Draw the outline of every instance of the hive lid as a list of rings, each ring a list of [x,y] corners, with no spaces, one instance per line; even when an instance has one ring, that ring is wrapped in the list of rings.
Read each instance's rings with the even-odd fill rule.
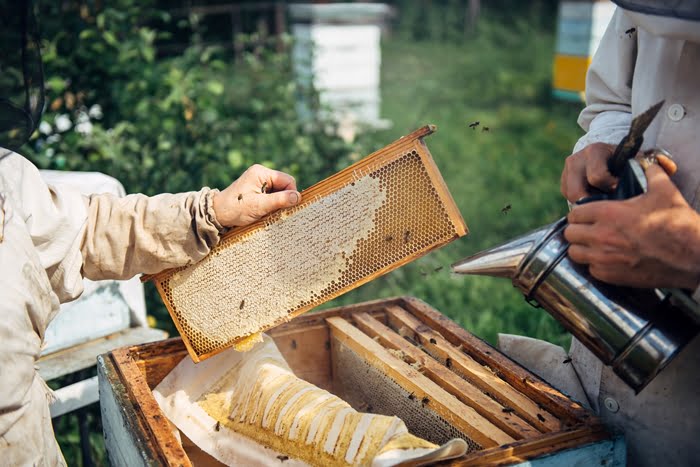
[[[435,126],[425,126],[302,192],[302,204],[275,213],[245,228],[236,229],[225,236],[204,260],[196,264],[158,274],[153,279],[193,359],[199,361],[315,307],[423,255],[448,242],[466,234],[466,226],[422,138],[435,131]]]

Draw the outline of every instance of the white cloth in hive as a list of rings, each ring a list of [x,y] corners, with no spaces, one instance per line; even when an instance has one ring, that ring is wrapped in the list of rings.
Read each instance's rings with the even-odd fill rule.
[[[412,465],[422,465],[463,455],[468,447],[463,440],[453,440],[440,447],[410,434],[400,418],[358,412],[340,398],[295,376],[270,337],[264,335],[264,341],[248,352],[240,352],[230,349],[196,365],[186,356],[152,392],[168,419],[201,449],[220,462],[229,465],[271,465],[285,458],[285,466],[310,465],[357,465],[390,466],[410,461]]]

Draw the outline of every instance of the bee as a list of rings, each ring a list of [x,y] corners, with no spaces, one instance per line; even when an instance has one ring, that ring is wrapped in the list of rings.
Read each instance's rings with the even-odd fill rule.
[[[215,426],[214,428],[216,432],[219,432],[220,430],[221,425],[220,421],[217,421]]]
[[[243,197],[243,194],[241,193],[239,193],[237,198],[239,202],[242,201]]]
[[[561,363],[566,364],[567,364],[572,362],[572,358],[568,357],[570,358],[567,358]]]
[[[438,272],[443,269],[443,266],[439,266],[435,268],[434,271],[434,272]]]
[[[239,305],[239,310],[242,310],[244,308],[245,304],[245,299],[241,300],[241,301]]]
[[[539,421],[544,422],[545,422],[545,418],[539,413],[537,413],[537,417]]]
[[[430,343],[433,344],[437,344],[437,343],[436,339],[431,337],[429,340]]]
[[[482,132],[489,132],[490,130],[490,128],[486,126],[483,126],[482,128]]]
[[[477,129],[476,128],[480,123],[479,121],[474,121],[467,126],[473,130]]]
[[[289,457],[285,455],[278,455],[277,458],[281,462],[283,462],[289,459]]]
[[[447,357],[445,363],[447,368],[451,368],[452,366],[452,359],[449,357]]]
[[[428,274],[425,270],[421,268],[419,271],[419,273],[423,276],[427,276]]]
[[[291,342],[291,345],[292,349],[296,349],[297,348],[297,344],[296,340],[293,339]]]
[[[514,412],[514,409],[510,407],[504,406],[502,410],[503,413],[510,413]]]
[[[510,204],[506,204],[501,210],[501,211],[503,214],[507,214],[512,208],[512,205]]]
[[[424,406],[428,405],[428,404],[430,401],[429,397],[426,396],[421,399],[421,404]]]
[[[415,394],[412,392],[411,392],[408,397],[409,400],[415,400]]]
[[[636,32],[636,28],[633,27],[625,31],[625,35],[626,33],[627,35],[630,39],[635,32]]]
[[[267,192],[266,190],[267,186],[267,182],[263,182],[263,183],[261,187],[261,193],[265,193]]]
[[[405,230],[403,240],[404,238],[404,243],[408,243],[410,240],[410,231],[406,231]]]
[[[393,241],[393,237],[392,235],[388,235],[385,237],[385,241],[389,242]]]

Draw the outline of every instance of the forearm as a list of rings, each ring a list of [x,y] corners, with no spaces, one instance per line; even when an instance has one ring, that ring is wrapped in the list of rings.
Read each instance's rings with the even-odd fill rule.
[[[158,195],[153,197],[137,194],[119,198],[109,194],[98,194],[85,198],[88,213],[81,245],[83,260],[83,275],[90,279],[125,279],[140,273],[156,273],[165,269],[182,266],[199,261],[218,243],[220,226],[215,225],[212,203],[213,191],[205,188],[197,192]]]

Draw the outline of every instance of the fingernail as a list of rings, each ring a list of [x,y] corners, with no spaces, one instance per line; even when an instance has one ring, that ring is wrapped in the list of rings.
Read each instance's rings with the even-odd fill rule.
[[[295,205],[298,203],[299,199],[299,195],[297,192],[293,192],[289,194],[289,200],[291,204],[291,205]]]

